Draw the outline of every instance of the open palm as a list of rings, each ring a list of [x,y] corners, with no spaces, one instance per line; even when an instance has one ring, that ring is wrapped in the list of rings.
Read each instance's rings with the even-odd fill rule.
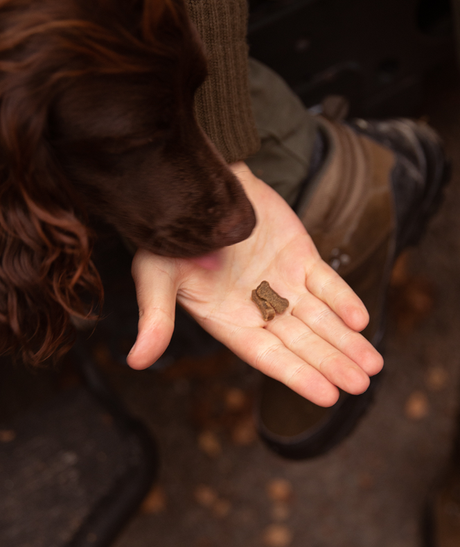
[[[246,362],[317,404],[329,406],[338,399],[338,387],[354,395],[367,389],[370,376],[379,372],[383,364],[380,355],[359,333],[367,324],[368,315],[360,300],[346,284],[320,257],[298,217],[280,196],[252,174],[244,163],[232,166],[255,208],[258,220],[255,230],[247,240],[222,250],[212,258],[210,267],[198,260],[173,259],[157,256],[145,250],[138,250],[133,262],[133,275],[136,285],[140,314],[138,339],[128,358],[128,363],[134,368],[145,368],[159,358],[169,343],[174,327],[174,312],[176,299],[202,327]],[[278,293],[290,301],[289,309],[269,322],[264,321],[260,312],[251,299],[251,291],[266,279]]]

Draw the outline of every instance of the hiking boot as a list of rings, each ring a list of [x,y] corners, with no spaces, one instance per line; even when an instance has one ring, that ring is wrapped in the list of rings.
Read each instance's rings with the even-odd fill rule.
[[[362,334],[380,351],[384,332],[386,296],[393,264],[403,248],[418,242],[428,222],[440,203],[442,190],[449,177],[449,170],[440,140],[436,133],[425,124],[403,119],[380,121],[354,120],[345,124],[318,117],[319,129],[316,150],[320,150],[321,161],[308,178],[294,208],[313,240],[320,254],[345,280],[363,301],[369,312],[370,322]],[[264,376],[258,412],[258,427],[261,438],[276,452],[283,456],[294,459],[310,458],[324,453],[336,445],[352,431],[371,402],[382,373],[371,378],[370,386],[365,393],[355,396],[342,392],[337,403],[329,408],[322,408],[306,400],[282,384]]]

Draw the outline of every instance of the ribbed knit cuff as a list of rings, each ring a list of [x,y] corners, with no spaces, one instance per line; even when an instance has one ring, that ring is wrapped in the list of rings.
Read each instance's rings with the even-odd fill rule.
[[[252,112],[248,78],[248,48],[246,40],[248,11],[247,0],[186,0],[190,15],[204,43],[208,60],[208,77],[196,94],[195,105],[196,114],[200,125],[228,163],[244,160],[258,150],[260,143]]]

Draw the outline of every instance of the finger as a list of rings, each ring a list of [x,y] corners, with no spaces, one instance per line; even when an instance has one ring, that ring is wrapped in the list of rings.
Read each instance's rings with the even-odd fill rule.
[[[300,395],[318,405],[328,407],[336,403],[339,396],[339,390],[328,379],[315,368],[309,365],[302,359],[291,351],[273,334],[265,329],[256,327],[240,327],[230,332],[220,340],[245,362],[269,376],[281,382]]]
[[[361,300],[341,277],[329,266],[324,261],[320,260],[315,263],[313,270],[307,273],[306,284],[308,290],[328,305],[349,327],[359,332],[363,330],[367,325],[369,321],[369,314]]]
[[[383,368],[383,358],[372,345],[371,343],[360,334],[347,326],[337,314],[328,306],[323,302],[309,293],[305,293],[299,301],[294,306],[291,313],[294,316],[306,325],[315,333],[349,358],[361,368],[367,375],[371,376],[377,374]]]
[[[289,350],[320,372],[333,384],[347,392],[356,395],[364,392],[369,387],[369,376],[349,357],[318,335],[299,319],[291,315],[287,315],[283,317],[279,317],[268,324],[267,329],[280,339]]]
[[[174,261],[167,261],[148,252],[142,250],[137,252],[133,261],[132,274],[135,283],[139,312],[138,335],[136,341],[127,358],[128,365],[135,369],[143,369],[150,366],[159,359],[169,345],[174,330],[175,308],[177,285],[175,278]]]

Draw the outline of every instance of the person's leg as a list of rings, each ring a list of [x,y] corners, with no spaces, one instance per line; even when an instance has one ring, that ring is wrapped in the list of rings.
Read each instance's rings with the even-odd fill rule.
[[[257,128],[261,141],[261,147],[257,154],[249,158],[246,162],[254,174],[275,189],[292,207],[295,203],[302,183],[307,177],[315,145],[318,124],[316,119],[304,106],[301,101],[275,72],[256,60],[250,58],[249,65],[249,77],[252,106]]]
[[[280,193],[299,215],[323,258],[341,275],[362,299],[370,314],[370,322],[364,334],[378,348],[383,336],[385,299],[392,266],[399,252],[406,246],[417,241],[437,203],[446,177],[446,167],[440,141],[435,132],[425,125],[406,120],[391,120],[383,122],[369,122],[362,120],[346,123],[331,121],[322,116],[313,116],[278,75],[260,63],[250,61],[250,79],[255,117],[262,144],[259,152],[247,162],[254,173]],[[315,456],[333,447],[352,430],[372,399],[377,380],[373,379],[367,392],[358,396],[342,394],[337,404],[330,409],[322,409],[303,399],[280,383],[264,377],[259,410],[259,433],[272,449],[287,457],[302,458]]]

